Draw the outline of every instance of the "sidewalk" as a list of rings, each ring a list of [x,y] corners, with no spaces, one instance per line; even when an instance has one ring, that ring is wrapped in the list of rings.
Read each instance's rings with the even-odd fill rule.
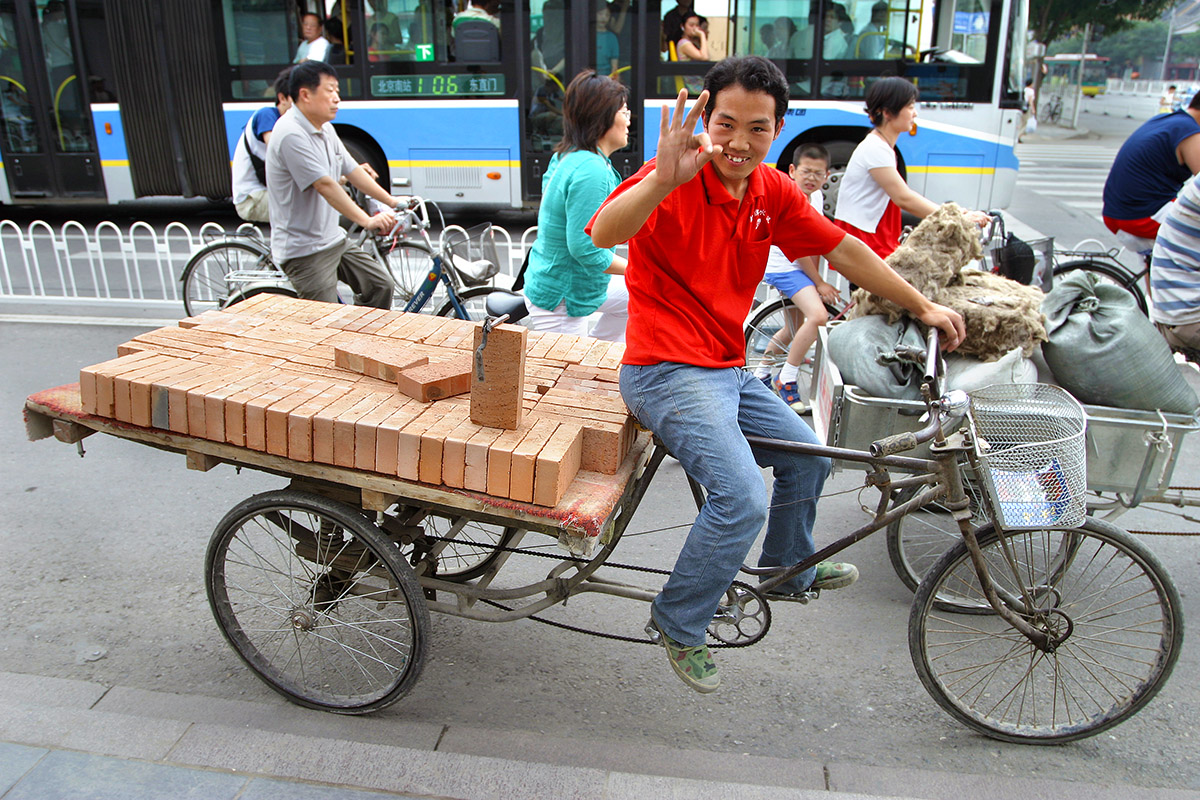
[[[392,797],[424,797],[511,800],[515,798],[643,800],[653,798],[726,797],[748,800],[869,800],[886,797],[938,800],[1010,800],[1015,797],[1067,800],[1182,800],[1196,797],[1194,792],[817,762],[573,740],[415,723],[404,730],[403,746],[380,739],[369,717],[341,716],[299,708],[282,700],[272,704],[163,693],[15,673],[0,673],[0,798],[6,800],[200,798],[204,800],[367,800]],[[729,775],[755,783],[728,782]]]
[[[1092,134],[1085,128],[1071,128],[1039,122],[1037,132],[1022,134],[1020,144],[1039,144],[1070,140],[1074,140],[1090,138]]]

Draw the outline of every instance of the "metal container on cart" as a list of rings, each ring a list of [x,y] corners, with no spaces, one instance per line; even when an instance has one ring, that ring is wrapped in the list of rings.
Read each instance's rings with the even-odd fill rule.
[[[1124,409],[1084,404],[1087,416],[1086,449],[1088,489],[1093,492],[1114,492],[1127,495],[1126,504],[1132,506],[1161,496],[1169,486],[1183,436],[1200,428],[1200,421],[1196,416]],[[813,399],[813,427],[821,441],[830,446],[865,449],[875,440],[901,432],[920,430],[925,409],[922,402],[868,396],[855,386],[845,384],[840,372],[828,354],[827,329],[821,328],[819,333],[811,393]],[[911,454],[923,457],[929,452],[924,444]],[[859,464],[834,462],[834,470]]]

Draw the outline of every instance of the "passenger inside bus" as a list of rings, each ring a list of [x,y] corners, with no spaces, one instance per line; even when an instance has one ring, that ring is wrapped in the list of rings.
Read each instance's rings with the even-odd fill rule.
[[[794,20],[789,17],[780,17],[775,20],[774,26],[777,41],[769,57],[777,59],[805,59],[812,58],[814,30],[811,24],[799,29]]]
[[[823,58],[827,60],[843,59],[851,55],[849,35],[847,31],[848,27],[852,29],[850,18],[848,13],[843,5],[834,3],[826,8],[824,21]]]
[[[661,49],[664,61],[668,59],[669,43],[674,43],[678,41],[685,17],[693,12],[693,0],[680,0],[675,7],[665,12],[661,25]]]
[[[872,6],[871,19],[857,34],[855,58],[878,60],[883,58],[887,49],[887,39],[888,5],[887,0],[879,0]]]
[[[345,45],[346,38],[341,19],[334,17],[330,17],[324,21],[324,36],[330,42],[325,61],[331,64],[347,64],[352,63]]]
[[[318,15],[312,12],[303,14],[301,21],[301,33],[302,39],[292,63],[301,63],[309,59],[318,60],[326,60],[330,42],[323,35],[323,28],[322,23]]]
[[[607,3],[601,2],[597,5],[595,17],[596,55],[596,70],[598,74],[603,75],[615,74],[619,68],[620,58],[620,45],[616,33],[609,29],[611,15]]]
[[[761,49],[755,52],[756,54],[769,55],[777,40],[775,29],[773,24],[768,23],[761,26],[759,34],[761,45]]]
[[[400,22],[398,16],[390,11],[388,7],[388,0],[370,0],[368,9],[372,12],[367,15],[368,28],[373,31],[376,24],[384,27],[379,34],[380,51],[392,49],[399,45],[402,41]]]
[[[563,0],[547,0],[542,10],[543,24],[536,34],[534,43],[542,58],[544,68],[561,78],[565,64],[565,34],[566,10]]]
[[[694,13],[686,16],[676,37],[676,44],[677,60],[682,61],[710,61],[710,56],[707,35],[701,26],[701,17]]]

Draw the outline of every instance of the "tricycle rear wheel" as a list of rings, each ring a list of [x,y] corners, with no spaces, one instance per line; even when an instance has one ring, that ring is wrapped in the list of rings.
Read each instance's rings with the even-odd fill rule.
[[[341,713],[367,713],[395,703],[412,687],[422,670],[429,634],[429,614],[420,586],[398,547],[358,510],[316,494],[288,489],[256,495],[235,506],[218,525],[208,547],[205,575],[208,598],[219,628],[243,661],[273,689],[299,705]]]

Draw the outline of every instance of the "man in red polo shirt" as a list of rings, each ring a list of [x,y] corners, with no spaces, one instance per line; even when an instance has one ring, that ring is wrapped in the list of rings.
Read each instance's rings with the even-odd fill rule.
[[[840,230],[814,210],[786,174],[761,164],[781,129],[788,102],[787,80],[771,61],[755,56],[722,60],[710,70],[695,107],[685,116],[686,91],[680,92],[672,119],[663,108],[657,156],[614,191],[587,226],[596,245],[608,248],[629,240],[627,347],[620,376],[622,394],[632,413],[658,436],[708,494],[664,588],[651,605],[651,624],[660,634],[674,672],[696,691],[711,692],[719,686],[719,675],[705,642],[705,630],[765,522],[767,530],[759,566],[787,569],[812,555],[816,502],[830,468],[828,459],[752,450],[745,434],[816,444],[816,437],[806,423],[749,371],[745,371],[742,326],[765,268],[769,246],[777,244],[789,259],[822,254],[850,281],[898,303],[927,324],[942,330],[948,350],[957,346],[964,334],[963,320],[953,311],[928,301],[894,272],[863,243]],[[788,600],[809,589],[846,587],[858,577],[852,564],[824,563],[799,573],[775,588],[771,596]],[[760,466],[773,467],[774,485],[769,516]],[[705,132],[693,134],[701,115]]]

